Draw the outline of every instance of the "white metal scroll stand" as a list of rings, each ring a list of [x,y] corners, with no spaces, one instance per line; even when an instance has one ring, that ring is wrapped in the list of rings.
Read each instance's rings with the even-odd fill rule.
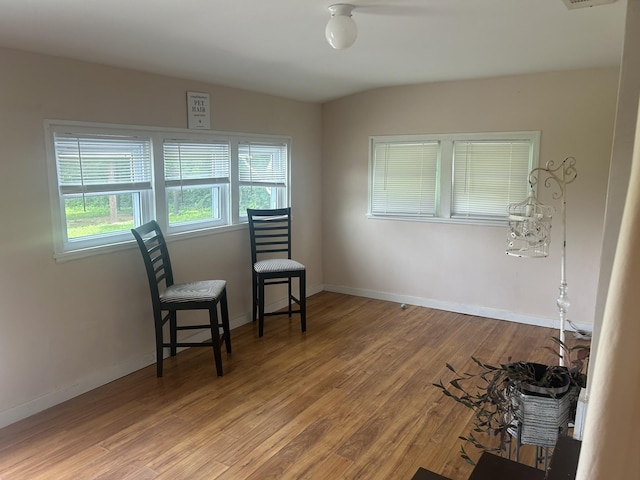
[[[565,345],[565,325],[567,318],[567,311],[570,305],[567,293],[566,270],[566,185],[573,182],[577,176],[577,171],[575,167],[576,161],[574,157],[567,157],[556,167],[554,161],[549,161],[544,168],[540,167],[532,170],[529,175],[529,183],[533,189],[544,174],[545,178],[543,184],[546,188],[554,188],[553,199],[561,199],[561,233],[562,237],[561,250],[561,277],[559,289],[559,295],[556,302],[559,310],[560,326],[560,366],[565,365],[564,356],[563,345]]]

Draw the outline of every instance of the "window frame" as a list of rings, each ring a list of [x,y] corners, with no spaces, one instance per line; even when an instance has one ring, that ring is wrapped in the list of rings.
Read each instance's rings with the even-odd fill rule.
[[[250,142],[286,145],[287,156],[285,193],[282,199],[288,208],[291,203],[291,163],[292,137],[283,135],[259,134],[171,128],[73,121],[44,120],[46,158],[48,174],[50,205],[52,222],[54,259],[58,262],[126,249],[136,244],[131,232],[122,232],[116,237],[92,236],[86,240],[70,242],[66,239],[67,224],[64,215],[64,202],[60,192],[54,134],[59,133],[105,136],[115,135],[149,139],[151,152],[152,187],[147,199],[143,201],[145,211],[140,219],[142,223],[155,219],[160,225],[168,239],[175,237],[186,238],[220,233],[226,231],[246,228],[247,219],[238,212],[240,191],[238,167],[238,144],[244,142]],[[165,179],[163,150],[165,141],[229,142],[230,148],[229,182],[227,188],[228,194],[222,201],[227,222],[223,224],[212,222],[195,222],[170,226],[168,215],[168,189]]]
[[[270,146],[277,148],[283,146],[283,142],[267,141],[263,139],[259,141],[247,137],[240,139],[236,145],[237,151],[238,165],[234,170],[238,176],[237,180],[238,192],[237,198],[238,200],[238,206],[232,211],[238,213],[240,222],[244,223],[249,221],[246,212],[239,211],[239,203],[241,199],[241,193],[240,191],[242,187],[273,188],[277,188],[276,196],[277,200],[275,205],[270,206],[270,208],[286,208],[290,203],[290,160],[291,150],[290,145],[284,144],[285,149],[284,153],[286,165],[286,170],[284,173],[284,178],[281,182],[270,178],[269,181],[258,181],[260,180],[251,181],[243,180],[240,170],[240,146],[248,143],[250,152],[251,144],[256,144],[256,146],[261,148]]]
[[[530,142],[530,151],[527,175],[522,179],[527,192],[529,187],[528,180],[528,173],[539,165],[540,138],[541,131],[513,131],[506,132],[464,133],[440,134],[398,135],[378,135],[369,137],[369,166],[368,189],[368,204],[367,217],[371,219],[412,221],[478,225],[503,226],[507,224],[507,210],[506,205],[504,217],[486,216],[474,216],[470,217],[454,216],[453,211],[454,150],[455,143],[468,141],[473,142],[526,141]],[[433,215],[421,215],[417,214],[405,215],[394,215],[374,213],[372,209],[375,160],[375,149],[377,144],[396,142],[439,142],[439,150],[436,173],[435,211]],[[515,201],[520,201],[526,199],[526,195]]]
[[[231,191],[231,170],[232,166],[231,143],[228,139],[206,137],[206,141],[198,139],[169,138],[164,137],[162,143],[163,180],[164,196],[165,200],[164,205],[167,209],[165,231],[169,234],[187,232],[209,228],[226,226],[230,224],[229,211],[229,206]],[[183,178],[181,170],[179,179],[167,179],[166,170],[166,162],[167,156],[166,149],[167,145],[186,145],[191,146],[198,145],[205,146],[209,145],[214,146],[224,145],[227,147],[228,161],[226,177]],[[169,193],[174,190],[193,189],[200,189],[221,190],[218,205],[220,212],[220,219],[213,218],[206,220],[197,220],[189,222],[183,222],[171,223],[169,216]],[[183,161],[178,159],[179,164]]]

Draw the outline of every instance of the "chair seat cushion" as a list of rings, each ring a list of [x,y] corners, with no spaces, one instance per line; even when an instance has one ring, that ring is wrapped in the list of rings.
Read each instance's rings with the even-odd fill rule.
[[[179,284],[175,284],[169,287],[159,295],[161,303],[179,303],[196,301],[200,302],[205,301],[217,301],[226,287],[226,280],[208,280]]]
[[[258,261],[254,264],[254,268],[257,273],[267,273],[288,272],[305,270],[305,266],[297,261],[289,259],[270,259]]]

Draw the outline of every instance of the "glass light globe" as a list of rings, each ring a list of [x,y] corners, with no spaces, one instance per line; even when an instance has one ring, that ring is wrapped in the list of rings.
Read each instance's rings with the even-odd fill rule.
[[[343,15],[335,15],[330,18],[327,24],[325,31],[325,35],[328,42],[334,49],[345,49],[351,46],[355,42],[357,35],[357,26],[351,16]]]

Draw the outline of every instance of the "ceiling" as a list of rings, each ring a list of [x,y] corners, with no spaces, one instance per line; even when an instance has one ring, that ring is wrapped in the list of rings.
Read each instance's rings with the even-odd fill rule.
[[[569,10],[561,0],[354,0],[353,17],[358,26],[358,37],[351,49],[333,50],[325,41],[324,30],[329,14],[330,0],[0,0],[0,46],[67,57],[261,92],[304,101],[322,102],[378,87],[560,70],[620,65],[627,0],[619,0],[607,5]]]

